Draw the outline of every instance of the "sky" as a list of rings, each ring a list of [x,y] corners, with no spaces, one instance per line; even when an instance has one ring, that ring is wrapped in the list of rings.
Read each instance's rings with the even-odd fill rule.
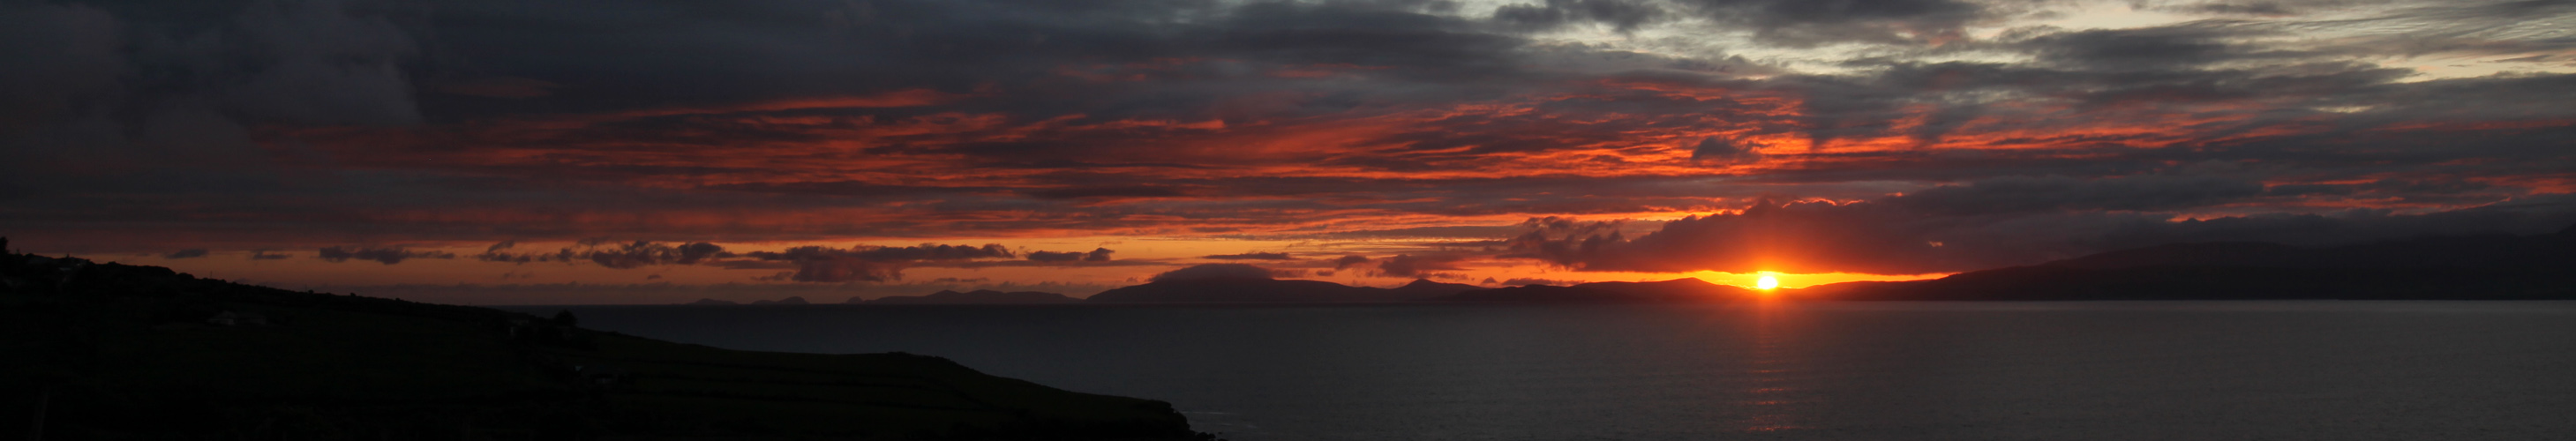
[[[1086,295],[1200,263],[1251,263],[1283,277],[1389,287],[1419,278],[1490,286],[1692,277],[1741,286],[1766,273],[1793,287],[1852,280],[1907,280],[2174,242],[2264,241],[2316,246],[2428,235],[2547,233],[2576,221],[2576,1],[1545,0],[1541,1],[499,1],[7,1],[0,5],[0,232],[22,251],[169,267],[197,275],[283,287],[470,304],[662,303],[804,297],[816,303],[971,288]]]

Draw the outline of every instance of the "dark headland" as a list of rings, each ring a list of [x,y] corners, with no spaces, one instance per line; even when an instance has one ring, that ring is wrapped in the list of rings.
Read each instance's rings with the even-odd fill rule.
[[[571,314],[543,317],[491,309],[277,289],[198,278],[161,268],[0,252],[0,353],[9,354],[0,368],[8,397],[0,407],[0,432],[52,439],[348,439],[353,440],[566,439],[886,440],[905,439],[1204,440],[1169,404],[1158,401],[1071,392],[981,373],[939,357],[898,353],[835,355],[737,351],[583,329]]]

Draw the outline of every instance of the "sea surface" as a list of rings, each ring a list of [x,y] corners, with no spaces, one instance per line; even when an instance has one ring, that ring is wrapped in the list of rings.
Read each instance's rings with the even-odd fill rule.
[[[1343,440],[2169,440],[2576,439],[2576,302],[2237,302],[2042,302],[1747,303],[1724,305],[1578,305],[900,306],[892,305],[511,307],[532,312],[574,311],[586,327],[735,349],[824,353],[906,352],[947,357],[981,371],[1077,391],[1167,400],[1186,413],[1197,429],[1240,441]]]

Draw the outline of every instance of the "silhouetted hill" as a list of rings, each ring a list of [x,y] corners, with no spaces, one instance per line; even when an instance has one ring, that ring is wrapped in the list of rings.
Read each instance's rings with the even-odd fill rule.
[[[1222,302],[1358,302],[1403,300],[1380,288],[1355,287],[1329,282],[1306,280],[1287,280],[1247,277],[1216,277],[1198,279],[1164,280],[1108,290],[1087,298],[1091,302],[1120,303]]]
[[[1452,295],[1463,292],[1486,289],[1486,288],[1474,285],[1436,282],[1425,279],[1418,279],[1405,285],[1388,290],[1393,297],[1408,299],[1430,299]]]
[[[938,292],[922,296],[890,296],[864,302],[868,304],[1045,304],[1078,302],[1081,300],[1055,293],[1041,292],[1006,292],[991,290],[979,290],[963,293],[950,290],[943,290]]]
[[[724,306],[739,305],[739,303],[731,301],[701,298],[703,299],[688,303],[685,305],[712,306]]]
[[[2431,237],[2331,247],[2306,248],[2264,243],[2208,243],[2178,244],[2109,252],[2031,266],[1975,271],[1927,281],[1852,283],[1819,286],[1794,291],[1797,297],[1851,300],[2149,300],[2172,299],[2421,299],[2576,299],[2576,227],[2554,234],[2531,236],[2491,235]]]
[[[1468,291],[1436,299],[1447,301],[1528,302],[1677,302],[1738,300],[1758,296],[1753,290],[1732,286],[1713,284],[1694,277],[1654,282],[1596,282],[1567,286],[1535,285]]]
[[[751,303],[751,305],[807,305],[811,303],[800,296],[792,296],[782,299],[773,301],[771,300],[757,300]]]
[[[1205,439],[1164,402],[1078,393],[983,374],[941,358],[906,354],[825,355],[724,350],[582,329],[566,321],[490,309],[283,290],[192,277],[169,269],[0,253],[0,353],[8,354],[1,366],[0,432],[23,435],[39,424],[45,439],[342,439],[433,440],[476,439]]]

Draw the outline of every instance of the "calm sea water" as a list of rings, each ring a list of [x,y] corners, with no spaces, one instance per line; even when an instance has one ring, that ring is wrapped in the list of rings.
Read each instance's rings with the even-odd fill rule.
[[[770,307],[570,306],[588,327],[725,348],[822,353],[907,352],[948,357],[981,371],[1078,391],[1167,400],[1186,412],[1198,429],[1242,441],[1333,440],[1715,440],[1719,439],[1918,440],[2218,439],[2568,439],[2576,436],[2576,302],[2157,302],[1939,303],[1935,302],[1705,305],[1037,306],[812,306]],[[551,314],[555,307],[514,308]]]

